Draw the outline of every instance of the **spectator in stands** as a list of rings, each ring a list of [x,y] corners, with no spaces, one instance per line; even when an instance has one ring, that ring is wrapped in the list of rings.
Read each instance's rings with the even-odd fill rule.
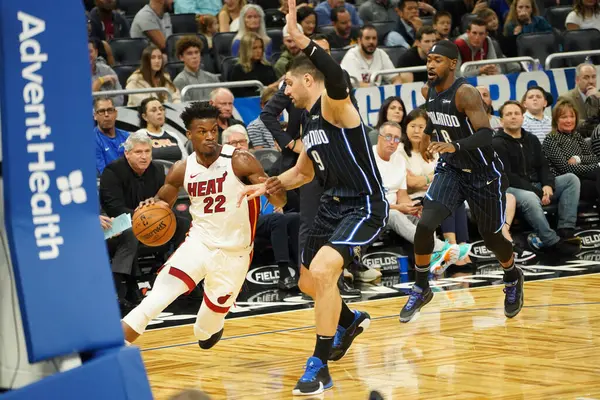
[[[449,12],[445,11],[438,11],[433,18],[433,26],[438,36],[438,41],[445,39],[450,39],[450,34],[452,26],[452,16]]]
[[[222,0],[174,0],[174,10],[175,14],[183,14],[190,13],[198,15],[205,15],[214,17],[218,14],[221,9],[222,5]]]
[[[243,122],[233,118],[233,103],[234,97],[231,91],[225,88],[217,88],[210,93],[210,102],[214,107],[218,108],[220,113],[217,119],[219,135],[218,141],[222,144],[221,137],[224,130],[233,125],[238,125],[246,126]]]
[[[477,14],[477,18],[481,19],[485,21],[488,34],[488,36],[494,40],[498,40],[502,37],[502,33],[500,27],[500,23],[497,14],[490,8],[484,8]]]
[[[359,6],[359,16],[365,24],[376,22],[396,21],[397,17],[393,1],[387,0],[368,0]]]
[[[422,201],[431,182],[434,177],[434,171],[439,157],[426,152],[431,139],[424,132],[427,121],[427,115],[424,109],[415,108],[404,118],[404,131],[397,151],[404,159],[406,167],[406,176],[407,192],[411,200]],[[466,208],[463,204],[444,220],[441,226],[441,231],[447,241],[451,244],[465,244],[469,241],[468,222]],[[467,254],[464,259],[455,264],[462,265],[471,262]]]
[[[377,144],[373,146],[373,150],[378,170],[381,176],[389,207],[388,226],[395,232],[410,243],[414,243],[414,238],[417,224],[422,208],[420,201],[414,201],[408,196],[406,180],[407,174],[404,158],[399,154],[395,154],[401,141],[401,128],[396,122],[387,121],[379,129],[378,140]],[[437,264],[446,258],[451,251],[458,252],[458,246],[443,242],[435,237],[432,258],[432,262]],[[468,254],[468,248],[463,248],[464,257]]]
[[[258,80],[266,86],[276,83],[277,79],[275,72],[270,64],[265,58],[264,49],[265,51],[265,43],[262,37],[253,32],[248,32],[242,37],[240,49],[240,56],[237,64],[233,67],[230,78],[231,81],[237,81]],[[232,91],[236,97],[249,97],[258,95],[256,87],[243,87],[241,88],[232,88]]]
[[[509,36],[517,36],[524,33],[552,32],[552,27],[546,19],[539,15],[539,11],[535,0],[516,0],[512,2],[504,27],[504,35]]]
[[[317,15],[317,22],[319,27],[327,25],[335,24],[334,15],[332,12],[335,8],[341,7],[346,9],[350,16],[351,26],[358,28],[362,26],[363,22],[359,16],[357,10],[353,5],[348,3],[343,0],[324,0],[315,7],[315,11]]]
[[[595,29],[600,30],[600,5],[597,0],[575,0],[574,3],[573,10],[567,15],[565,23],[567,30],[586,29],[594,28]]]
[[[297,45],[295,41],[290,37],[287,26],[284,26],[282,31],[283,41],[283,45],[285,46],[285,50],[281,54],[278,60],[275,62],[274,69],[276,76],[278,79],[286,73],[288,67],[291,62],[297,55],[301,53],[301,49]],[[298,23],[298,29],[303,32],[302,26]]]
[[[358,83],[358,87],[367,87],[372,86],[376,83],[371,81],[371,76],[378,71],[385,70],[394,69],[395,67],[386,51],[377,48],[378,41],[377,30],[372,24],[365,24],[360,30],[358,41],[358,45],[347,51],[341,62],[341,67],[349,73]],[[381,80],[387,84],[391,84],[402,83],[399,75],[382,75]]]
[[[437,41],[437,36],[436,32],[432,26],[426,25],[418,29],[415,38],[414,46],[400,56],[398,63],[398,67],[426,66],[427,55],[433,46]],[[427,73],[425,70],[420,72],[409,72],[401,73],[401,80],[403,83],[414,82],[427,82]]]
[[[104,40],[109,41],[115,38],[125,38],[129,37],[129,24],[124,16],[115,10],[116,6],[116,0],[95,0],[96,7],[91,10],[89,15],[91,24],[91,36]]]
[[[166,40],[173,33],[169,11],[172,11],[173,4],[173,0],[150,0],[149,4],[145,5],[135,16],[130,29],[130,34],[132,38],[146,38],[164,52],[166,49]]]
[[[132,133],[125,142],[125,157],[117,159],[106,167],[100,179],[99,195],[101,207],[106,213],[108,217],[114,218],[122,214],[132,214],[142,201],[154,197],[165,181],[164,167],[152,162],[152,141],[145,133]],[[174,249],[183,242],[190,225],[190,221],[176,215],[177,225],[174,236],[166,245],[153,248],[158,252],[165,254],[171,250],[172,245]]]
[[[246,5],[247,1],[245,0],[223,0],[223,6],[221,10],[218,14],[219,32],[237,32],[239,28],[239,18],[242,8]]]
[[[217,18],[213,15],[197,15],[196,20],[198,25],[198,29],[199,33],[203,35],[207,40],[208,46],[211,50],[213,46],[213,36],[219,32],[218,22]]]
[[[184,64],[184,69],[175,78],[173,82],[179,91],[182,91],[185,86],[196,84],[214,83],[219,82],[219,78],[215,75],[201,69],[201,52],[203,47],[203,43],[198,37],[190,35],[180,38],[176,43],[176,55]],[[210,97],[211,89],[192,89],[187,92],[184,101],[205,101]]]
[[[292,290],[297,288],[297,279],[291,276],[290,272],[290,268],[296,271],[295,276],[298,277],[298,263],[299,253],[298,248],[299,238],[298,240],[300,216],[298,212],[288,212],[284,213],[282,208],[278,208],[268,207],[268,203],[264,197],[261,198],[261,213],[257,222],[256,231],[256,236],[267,240],[271,243],[275,261],[279,268],[279,278],[278,287],[282,290]],[[239,149],[248,151],[249,147],[248,136],[232,127],[223,132],[223,143],[231,145]],[[244,129],[239,125],[237,127]]]
[[[378,115],[377,125],[375,125],[375,129],[379,130],[384,123],[390,121],[395,122],[402,127],[404,123],[404,119],[406,114],[406,108],[401,97],[397,96],[389,96],[384,102],[380,108]]]
[[[400,46],[407,49],[411,47],[415,41],[416,33],[423,25],[422,21],[419,17],[419,13],[418,2],[415,0],[400,0],[395,10],[396,10],[399,19],[395,30],[390,32],[386,37],[385,42],[385,46]]]
[[[188,154],[182,139],[164,129],[165,121],[166,123],[165,109],[161,101],[153,97],[143,99],[139,106],[138,111],[141,129],[136,132],[145,133],[152,141],[152,158],[174,162],[184,159]]]
[[[589,137],[597,125],[600,124],[600,93],[597,87],[597,79],[596,66],[592,64],[584,63],[577,66],[576,71],[576,86],[558,99],[568,99],[573,102],[579,116],[579,133],[585,137]]]
[[[552,130],[552,119],[544,113],[545,108],[553,103],[552,95],[548,93],[540,86],[530,86],[523,96],[521,102],[525,109],[523,128],[524,129],[538,138],[541,144],[543,143],[546,137]]]
[[[459,59],[456,68],[456,72],[460,71],[460,65],[466,62],[500,58],[497,54],[492,41],[487,35],[487,26],[484,20],[476,19],[470,22],[466,32],[458,37],[455,42],[459,50]],[[471,66],[464,71],[463,76],[490,75],[495,75],[503,72],[502,67],[497,64],[488,64],[481,66]]]
[[[543,244],[542,250],[567,252],[572,255],[573,246],[565,246],[564,240],[573,239],[575,231],[580,190],[580,181],[574,173],[567,173],[554,177],[550,170],[548,163],[542,151],[542,147],[537,137],[522,128],[525,108],[518,102],[509,100],[500,107],[500,114],[502,118],[503,128],[498,131],[493,139],[493,145],[501,160],[508,180],[509,187],[507,191],[515,196],[518,209],[540,239]],[[558,222],[556,231],[550,228],[542,207],[552,203],[558,203]]]
[[[334,30],[327,34],[327,39],[331,48],[347,48],[356,44],[359,34],[359,28],[352,26],[349,12],[343,6],[334,8],[331,12],[331,20],[333,23]]]
[[[116,119],[118,114],[111,98],[94,97],[94,120],[98,123],[94,130],[96,138],[96,168],[99,175],[101,175],[106,165],[124,155],[124,144],[130,133],[116,128]]]
[[[172,97],[171,103],[177,103],[181,101],[180,93],[164,69],[164,62],[162,52],[154,45],[149,45],[142,53],[140,68],[137,70],[128,78],[126,88],[127,90],[163,87],[168,89]],[[168,96],[163,92],[152,93],[128,94],[128,106],[138,106],[143,99],[150,97],[157,97],[163,102],[168,101]]]
[[[303,32],[307,37],[311,37],[315,33],[315,29],[317,25],[317,15],[313,8],[309,7],[302,7],[297,10],[297,21],[302,27]]]
[[[101,58],[104,62],[110,66],[114,66],[115,62],[111,47],[110,46],[107,41],[94,36],[92,33],[92,26],[88,13],[87,17],[87,21],[88,35],[89,40],[93,40],[98,51],[98,58]]]
[[[279,7],[275,10],[268,16],[268,20],[266,22],[267,27],[272,28],[283,28],[286,24],[286,15],[288,14],[289,10],[288,0],[279,0]],[[261,7],[265,8],[261,4]]]
[[[259,116],[248,125],[247,129],[248,135],[254,149],[261,149],[263,148],[272,149],[276,148],[276,144],[272,135]],[[278,90],[277,88],[269,87],[262,92],[260,99],[261,109],[264,109],[265,106]]]
[[[104,60],[98,58],[98,49],[94,40],[88,38],[88,46],[91,69],[92,81],[92,92],[119,90],[123,90],[117,75],[113,69],[104,62]],[[124,102],[123,95],[112,96],[112,98],[115,106],[122,106]]]
[[[493,109],[492,102],[489,90],[487,86],[477,86],[477,88],[480,93],[489,118],[490,123],[492,130],[497,130],[502,127],[500,117],[493,115]]]
[[[241,10],[240,17],[240,26],[238,31],[233,40],[231,54],[234,58],[240,56],[241,39],[248,33],[256,33],[261,39],[263,43],[263,52],[266,56],[266,60],[270,60],[272,53],[272,42],[266,33],[265,19],[264,12],[261,7],[253,4],[248,4]]]
[[[228,144],[234,147],[243,149],[248,151],[252,146],[248,135],[246,130],[244,126],[240,124],[235,124],[237,125],[232,125],[223,131],[222,138],[222,144]]]
[[[552,131],[543,142],[543,150],[545,155],[554,171],[555,175],[573,173],[578,176],[581,182],[581,198],[590,201],[596,201],[600,194],[600,158],[594,154],[590,145],[577,131],[578,114],[574,104],[570,100],[562,99],[556,103],[552,113]]]

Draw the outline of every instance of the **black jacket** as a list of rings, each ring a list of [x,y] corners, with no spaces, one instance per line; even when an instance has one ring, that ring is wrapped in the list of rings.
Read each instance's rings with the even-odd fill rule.
[[[534,135],[522,129],[522,136],[518,139],[512,137],[501,129],[493,136],[493,146],[504,165],[504,170],[508,178],[510,187],[526,190],[534,192],[541,198],[543,195],[543,191],[532,184],[538,182],[543,186],[551,186],[554,190],[554,177],[550,170],[548,163],[542,151],[542,147],[538,138]]]
[[[124,156],[107,165],[100,178],[100,186],[99,190],[101,206],[109,217],[116,217],[124,213],[132,213],[138,206],[140,202],[156,195],[158,191],[165,182],[165,173],[163,167],[153,162],[150,165],[141,176],[137,175],[130,166]]]
[[[112,15],[112,19],[114,27],[114,38],[130,38],[130,27],[128,22],[126,18],[121,14],[113,10]],[[105,33],[105,29],[97,6],[91,10],[89,18],[91,23],[91,36],[96,37],[102,40],[107,40]]]

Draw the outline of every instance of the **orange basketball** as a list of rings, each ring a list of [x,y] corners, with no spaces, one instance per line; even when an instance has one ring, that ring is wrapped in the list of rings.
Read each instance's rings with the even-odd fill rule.
[[[144,207],[136,211],[132,218],[132,225],[133,233],[140,242],[148,246],[160,246],[168,242],[173,236],[176,229],[176,219],[172,210],[163,205],[157,204],[153,204]]]

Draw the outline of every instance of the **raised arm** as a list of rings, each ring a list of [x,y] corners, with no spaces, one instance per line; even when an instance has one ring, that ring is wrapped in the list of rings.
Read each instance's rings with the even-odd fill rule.
[[[341,128],[353,128],[359,125],[361,121],[359,113],[353,105],[349,96],[350,88],[344,78],[344,74],[340,65],[328,54],[319,46],[314,43],[299,30],[297,26],[296,9],[296,0],[288,0],[289,8],[289,12],[286,17],[288,32],[298,46],[307,55],[318,70],[322,72],[325,78],[325,86],[326,92],[322,102],[322,107],[323,117],[330,123]]]
[[[247,180],[251,185],[260,184],[267,181],[268,177],[259,161],[250,153],[242,150],[236,150],[232,157],[232,165],[235,175],[242,180]],[[287,201],[286,191],[282,190],[271,193],[265,193],[267,198],[271,204],[276,207],[284,207]]]

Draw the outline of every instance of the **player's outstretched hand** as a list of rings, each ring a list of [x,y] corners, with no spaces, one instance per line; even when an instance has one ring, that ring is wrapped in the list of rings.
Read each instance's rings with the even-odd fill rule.
[[[437,153],[441,154],[446,153],[453,153],[457,150],[453,144],[444,142],[431,142],[429,146],[428,147],[427,151],[431,153]]]
[[[237,207],[240,207],[244,199],[250,200],[263,195],[266,194],[266,184],[267,178],[262,178],[262,177],[258,179],[262,182],[261,183],[249,185],[247,185],[242,189],[238,195],[237,203]]]
[[[297,17],[296,13],[297,11],[296,0],[287,0],[289,9],[288,13],[286,16],[286,23],[288,27],[288,32],[293,38],[295,33],[299,32],[297,28]]]

